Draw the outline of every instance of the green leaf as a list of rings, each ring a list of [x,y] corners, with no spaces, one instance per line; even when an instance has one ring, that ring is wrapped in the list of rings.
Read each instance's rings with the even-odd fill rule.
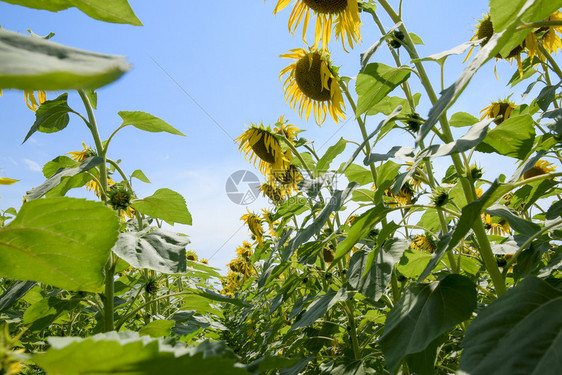
[[[127,0],[97,0],[93,1],[83,0],[51,0],[47,1],[43,0],[1,0],[8,3],[25,6],[30,8],[46,10],[56,12],[67,9],[71,7],[76,7],[89,16],[95,19],[107,22],[131,24],[137,26],[143,25],[136,16],[130,6]]]
[[[185,296],[183,300],[183,305],[181,306],[181,310],[194,311],[200,314],[210,313],[216,315],[217,317],[224,318],[224,316],[221,310],[216,308],[211,305],[211,300],[205,296],[193,294]]]
[[[464,43],[449,50],[445,51],[426,57],[413,60],[411,61],[414,62],[429,61],[433,61],[441,65],[443,65],[446,59],[451,55],[458,55],[463,53],[471,46],[475,45],[475,41],[469,41]]]
[[[310,208],[306,200],[298,199],[288,199],[281,204],[277,210],[274,217],[274,221],[275,221],[281,218],[285,218],[301,214]]]
[[[119,220],[115,212],[101,203],[72,198],[48,198],[25,203],[14,220],[0,231],[0,276],[20,280],[31,280],[53,285],[62,289],[101,292],[104,281],[103,270],[118,235]]]
[[[342,138],[334,145],[329,147],[325,154],[321,157],[317,164],[316,169],[317,176],[318,176],[328,170],[329,167],[334,158],[341,154],[345,150],[346,144],[349,142]]]
[[[504,31],[514,24],[514,20],[520,17],[520,21],[515,22],[517,26],[522,22],[534,22],[543,20],[561,7],[562,7],[562,1],[558,0],[497,0],[490,3],[490,16],[496,33]],[[503,57],[508,56],[511,51],[522,43],[526,36],[532,29],[526,28],[521,31],[516,31],[509,33],[509,39],[504,42],[499,52]]]
[[[131,125],[141,130],[152,132],[166,132],[177,135],[185,136],[185,135],[164,121],[148,113],[143,112],[139,111],[121,111],[117,113],[123,120],[121,127]]]
[[[141,328],[138,332],[140,336],[149,336],[153,338],[163,337],[167,337],[171,335],[172,329],[175,325],[175,321],[165,320],[154,320]]]
[[[397,97],[390,97],[386,96],[378,103],[370,108],[366,115],[375,115],[379,113],[382,113],[388,116],[399,106],[402,106],[402,108],[398,115],[407,115],[412,113],[413,111],[411,108],[408,100],[403,98]],[[414,104],[417,106],[419,103],[421,96],[420,92],[413,95]]]
[[[475,117],[468,113],[464,112],[457,112],[451,116],[450,121],[449,119],[449,124],[454,127],[459,127],[470,126],[480,121]]]
[[[318,294],[299,319],[291,326],[291,330],[302,328],[310,325],[320,318],[336,303],[346,299],[345,290],[343,288],[337,291],[330,289],[325,293],[321,292]]]
[[[78,300],[63,300],[56,297],[47,297],[33,304],[26,309],[23,318],[23,322],[25,325],[29,325],[29,329],[33,332],[40,331],[46,328],[54,322],[60,316],[77,306],[79,302]]]
[[[186,205],[185,199],[179,194],[169,189],[164,188],[158,190],[151,196],[141,199],[133,200],[131,205],[135,209],[144,214],[152,217],[161,219],[171,225],[175,223],[190,225],[192,224],[192,219]]]
[[[376,251],[375,250],[369,251],[361,250],[356,252],[351,258],[347,275],[349,284],[366,297],[377,302],[385,292],[387,287],[390,282],[394,265],[399,262],[404,252],[409,246],[408,241],[401,240],[394,238],[387,241],[384,246]],[[374,258],[370,263],[369,258]]]
[[[36,283],[33,281],[15,281],[0,297],[0,312],[1,312],[9,308],[29,291]]]
[[[235,355],[225,348],[224,343],[204,341],[197,346],[184,347],[181,343],[174,347],[165,344],[160,340],[144,336],[140,336],[135,332],[111,332],[92,336],[84,339],[76,337],[52,337],[48,339],[50,347],[46,352],[33,356],[33,361],[50,375],[79,375],[88,373],[107,374],[147,375],[158,374],[183,374],[187,371],[191,374],[206,375],[227,374],[238,375],[249,374],[246,370],[235,364],[237,360]]]
[[[509,225],[517,232],[529,237],[534,235],[541,230],[540,225],[526,220],[522,218],[513,210],[508,207],[501,205],[494,205],[486,210],[486,214],[487,213],[493,216],[497,216],[502,218],[508,221]]]
[[[476,307],[476,287],[470,279],[457,274],[451,274],[439,282],[428,284],[414,284],[409,287],[401,298],[388,314],[385,324],[384,333],[380,340],[380,344],[386,359],[386,364],[391,372],[395,372],[403,358],[407,355],[422,352],[437,338],[441,335],[469,318]]]
[[[411,73],[408,67],[404,67],[394,68],[381,63],[371,63],[366,66],[365,70],[358,74],[356,86],[356,90],[358,97],[357,109],[355,115],[358,116],[368,111],[370,108],[378,103],[399,85],[407,80]]]
[[[373,178],[371,172],[367,169],[361,166],[354,164],[350,164],[344,172],[344,174],[350,182],[357,182],[361,186],[368,184],[373,182]],[[341,168],[346,164],[341,164],[343,165],[339,167],[341,171]]]
[[[521,160],[525,160],[533,145],[535,136],[534,123],[531,115],[521,115],[523,116],[512,117],[504,121],[494,129],[488,132],[486,137],[476,149],[477,151],[489,153],[498,153],[505,156],[515,157]]]
[[[130,176],[138,179],[143,182],[147,183],[151,183],[150,181],[142,171],[143,170],[137,169],[139,170],[135,170]]]
[[[186,252],[185,248],[190,242],[187,237],[161,229],[153,229],[148,228],[140,232],[127,232],[119,234],[119,238],[113,248],[113,252],[132,266],[141,269],[148,269],[168,274],[186,273]]]
[[[34,132],[39,131],[45,133],[50,133],[57,132],[65,128],[69,122],[69,117],[68,113],[73,111],[67,104],[68,93],[65,93],[53,100],[48,100],[41,104],[35,113],[36,119],[34,123],[23,141],[24,143]]]
[[[414,44],[418,45],[422,45],[424,44],[423,40],[416,34],[411,32],[409,34],[411,39]]]
[[[544,281],[531,275],[480,311],[468,327],[465,338],[462,343],[463,350],[460,361],[460,373],[473,375],[488,374],[503,375],[519,373],[524,374],[557,374],[562,365],[560,354],[562,343],[561,329],[562,325],[562,291],[554,288]]]
[[[554,101],[556,94],[556,93],[560,86],[560,84],[553,86],[547,86],[543,88],[539,94],[536,99],[536,101],[539,106],[543,111],[547,111],[549,106]]]
[[[40,198],[47,193],[62,183],[63,178],[67,178],[66,183],[70,183],[69,177],[75,176],[91,169],[103,163],[103,158],[95,156],[86,159],[77,167],[60,169],[39,186],[26,193],[26,199],[29,201]],[[85,180],[80,181],[81,185],[75,186],[68,186],[67,190],[73,187],[82,186],[83,184],[91,179],[89,176],[84,176]]]
[[[374,226],[377,223],[391,211],[391,209],[381,206],[377,206],[365,212],[354,221],[350,229],[346,238],[337,245],[335,253],[335,258],[330,267],[334,265],[352,249],[354,245],[366,235]]]
[[[115,81],[131,68],[124,58],[120,56],[106,55],[67,47],[42,38],[28,36],[0,29],[0,88],[6,89],[11,88],[25,90],[61,90],[98,88]]]

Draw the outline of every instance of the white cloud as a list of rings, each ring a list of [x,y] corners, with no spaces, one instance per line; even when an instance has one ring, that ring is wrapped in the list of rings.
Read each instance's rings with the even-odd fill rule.
[[[36,172],[40,172],[42,169],[40,165],[36,162],[32,160],[28,159],[23,159],[23,161],[30,170]]]

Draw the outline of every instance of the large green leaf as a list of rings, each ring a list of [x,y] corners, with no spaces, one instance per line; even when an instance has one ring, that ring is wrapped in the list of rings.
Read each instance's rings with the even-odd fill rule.
[[[65,128],[69,122],[69,113],[73,110],[68,106],[67,101],[68,94],[64,93],[55,99],[46,101],[36,110],[36,119],[25,138],[23,142],[25,142],[31,135],[37,131],[45,133],[50,133],[57,132]]]
[[[140,232],[128,232],[119,234],[119,238],[113,248],[113,252],[132,266],[136,268],[147,269],[169,274],[186,273],[186,252],[185,248],[190,242],[187,236],[184,236],[161,229],[146,229]]]
[[[71,7],[76,7],[89,16],[95,19],[107,22],[118,23],[124,23],[138,26],[143,25],[136,16],[130,6],[127,0],[51,0],[47,1],[43,0],[1,0],[8,3],[25,6],[30,8],[46,10],[56,12],[67,9]]]
[[[345,139],[341,138],[335,145],[329,147],[325,154],[319,160],[316,167],[316,171],[317,175],[321,174],[328,170],[329,166],[333,159],[344,151],[347,143],[349,143]]]
[[[89,170],[104,162],[102,158],[94,156],[86,159],[77,167],[60,169],[39,186],[26,193],[26,199],[29,201],[40,198],[62,183],[63,178],[67,178],[67,183],[69,177],[72,177]],[[85,181],[89,180],[90,176],[86,176]],[[70,188],[75,186],[69,186]]]
[[[53,285],[63,289],[101,292],[104,281],[103,270],[118,235],[119,220],[115,212],[101,203],[72,198],[48,198],[25,203],[16,217],[10,224],[0,230],[0,276],[20,280],[31,280]]]
[[[121,127],[131,125],[141,130],[152,132],[166,132],[177,135],[185,136],[185,135],[164,121],[148,113],[143,112],[139,111],[121,111],[117,113],[123,120]]]
[[[351,258],[347,275],[348,281],[351,286],[365,296],[377,302],[382,295],[383,295],[390,281],[394,265],[399,262],[404,252],[409,246],[409,241],[394,238],[388,240],[382,248],[370,251],[360,250],[355,253]]]
[[[51,347],[44,353],[33,356],[33,360],[50,375],[80,375],[89,373],[104,374],[149,375],[158,374],[190,374],[205,375],[228,374],[249,374],[239,365],[235,366],[237,361],[235,355],[224,347],[224,343],[204,341],[197,346],[185,347],[178,345],[174,347],[165,344],[161,341],[147,336],[140,336],[135,332],[110,332],[89,337],[85,339],[74,337],[52,337],[48,340]]]
[[[187,208],[185,200],[180,194],[169,189],[164,188],[158,190],[151,196],[141,199],[132,200],[132,207],[144,214],[152,217],[161,219],[170,224],[177,223],[191,225],[192,221],[191,215]]]
[[[562,344],[562,291],[554,288],[544,281],[533,276],[529,276],[518,285],[508,291],[481,311],[468,327],[465,338],[462,343],[463,349],[460,362],[461,373],[474,375],[485,374],[503,375],[514,374],[552,375],[559,374],[562,367],[562,358],[560,351]]]
[[[113,82],[131,68],[124,58],[120,56],[105,55],[67,47],[42,38],[28,36],[0,29],[0,88],[11,88],[25,90],[61,90],[91,88],[97,88]]]
[[[489,132],[480,145],[475,150],[487,153],[498,153],[502,155],[514,157],[524,161],[532,147],[535,136],[534,123],[533,118],[529,115],[522,115],[507,119],[495,128]]]
[[[292,325],[291,330],[306,327],[322,317],[334,304],[347,298],[345,294],[345,290],[343,288],[337,291],[331,289],[324,293],[323,292],[319,293],[308,307],[302,316]]]
[[[394,68],[381,63],[372,63],[367,65],[365,69],[357,75],[356,91],[358,95],[357,109],[355,115],[358,116],[366,112],[372,107],[378,103],[399,85],[408,79],[411,73],[410,67],[404,67]]]
[[[54,322],[58,317],[77,306],[79,302],[78,300],[66,300],[55,297],[47,297],[33,304],[26,309],[23,316],[23,323],[29,326],[30,331],[40,331],[46,328]]]
[[[384,334],[379,341],[386,359],[386,365],[394,373],[403,359],[406,355],[422,352],[438,337],[470,317],[476,306],[476,287],[470,279],[457,274],[451,274],[439,282],[428,284],[413,284],[407,289],[402,297],[389,313],[385,323]]]

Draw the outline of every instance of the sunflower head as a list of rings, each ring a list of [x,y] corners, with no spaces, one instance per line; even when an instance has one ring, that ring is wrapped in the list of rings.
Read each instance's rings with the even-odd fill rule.
[[[470,172],[470,176],[472,180],[472,181],[476,181],[483,177],[483,169],[478,167],[475,163],[471,167]]]
[[[390,39],[389,43],[392,48],[397,49],[401,46],[404,40],[404,33],[400,30],[395,30],[392,34],[392,39]]]
[[[327,53],[313,49],[307,52],[303,49],[295,49],[280,57],[294,59],[296,61],[281,71],[280,78],[288,73],[284,86],[286,100],[294,111],[298,108],[299,116],[307,119],[314,108],[315,120],[318,125],[323,123],[328,111],[336,123],[344,117],[344,105],[343,98],[337,75],[336,69],[332,67]]]
[[[186,259],[190,261],[197,261],[198,259],[198,257],[195,251],[191,250],[187,250],[186,253]]]
[[[95,151],[89,147],[83,142],[82,143],[83,147],[83,151],[73,151],[65,154],[67,155],[71,155],[70,157],[74,160],[78,162],[81,162],[88,158],[96,155]]]
[[[147,282],[146,281],[145,286],[144,288],[146,293],[153,295],[157,294],[158,291],[160,287],[159,282],[154,278],[149,278]]]
[[[437,247],[437,246],[432,236],[427,233],[423,235],[419,235],[415,236],[411,243],[410,247],[415,250],[423,251],[425,252],[434,253]]]
[[[263,194],[264,196],[269,198],[273,203],[278,203],[283,201],[285,197],[285,192],[275,184],[270,182],[267,182],[260,185],[259,189]]]
[[[207,259],[205,258],[201,258],[199,261],[200,263],[208,265],[209,263]]]
[[[524,180],[541,175],[547,174],[552,172],[556,170],[556,167],[552,164],[547,161],[543,160],[538,160],[533,167],[525,172],[524,173],[522,179]]]
[[[132,193],[128,189],[124,187],[119,184],[114,184],[109,190],[109,204],[116,210],[127,210],[130,204],[132,197]]]
[[[360,23],[358,0],[295,0],[295,5],[289,19],[289,32],[294,33],[302,19],[303,22],[303,30],[302,37],[305,42],[306,33],[310,18],[316,16],[315,35],[315,42],[314,46],[318,46],[322,40],[322,48],[326,49],[331,38],[331,33],[333,29],[337,39],[341,39],[345,51],[346,40],[353,49],[353,42],[357,43],[361,40],[360,33]],[[292,0],[279,0],[274,10],[274,14],[285,8]]]
[[[423,123],[423,121],[420,115],[419,114],[414,112],[408,116],[408,119],[406,120],[406,124],[409,130],[414,133],[417,133]]]
[[[243,246],[239,246],[236,251],[238,256],[248,262],[250,261],[250,257],[251,257],[253,253],[251,247],[252,246],[246,246],[247,243],[246,242]]]
[[[481,120],[487,117],[494,120],[494,122],[498,125],[509,118],[516,107],[516,105],[508,99],[503,99],[503,100],[492,102],[491,105],[485,108],[481,111],[482,115]]]
[[[484,223],[485,228],[490,234],[499,236],[506,235],[510,233],[510,226],[508,222],[504,219],[500,217],[493,216],[486,213],[482,213],[482,219]]]
[[[414,191],[410,183],[407,180],[396,195],[392,193],[390,189],[385,190],[384,195],[393,198],[394,202],[389,205],[392,207],[397,206],[402,206],[412,204],[414,195]]]
[[[333,246],[332,244],[326,244],[323,248],[322,250],[323,256],[324,261],[327,263],[331,263],[335,259],[334,255]]]
[[[432,203],[437,207],[443,207],[449,200],[449,194],[447,190],[444,188],[439,186],[432,190]]]
[[[245,153],[246,160],[249,155],[249,161],[255,165],[256,161],[259,161],[259,168],[261,172],[265,174],[268,168],[283,168],[288,161],[287,157],[284,153],[278,140],[269,127],[266,128],[262,125],[258,126],[252,125],[235,140],[239,145],[239,150]]]
[[[486,45],[494,33],[494,28],[491,19],[490,15],[484,15],[483,19],[478,21],[478,25],[476,27],[476,31],[473,40],[482,40],[479,45],[482,47]]]
[[[284,120],[284,116],[281,116],[276,124],[275,123],[274,133],[278,135],[283,136],[289,140],[293,144],[295,144],[296,136],[301,130],[297,127],[295,125],[291,124]]]
[[[271,170],[269,174],[270,179],[270,183],[275,182],[281,185],[285,192],[289,195],[294,191],[298,191],[297,187],[297,183],[304,179],[302,175],[296,166],[291,164],[287,168],[278,170]]]
[[[248,211],[246,215],[245,213],[241,218],[249,228],[250,231],[257,241],[261,244],[263,240],[263,232],[262,221],[259,216],[255,214]]]
[[[545,49],[549,54],[553,53],[557,53],[558,49],[562,49],[562,41],[560,37],[557,33],[562,33],[562,26],[555,26],[553,27],[548,27],[537,30],[537,34],[538,34],[542,44]],[[545,19],[545,21],[562,21],[562,12],[557,11]]]

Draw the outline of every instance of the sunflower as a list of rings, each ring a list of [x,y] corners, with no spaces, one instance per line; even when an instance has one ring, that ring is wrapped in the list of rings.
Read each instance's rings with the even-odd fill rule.
[[[498,125],[509,118],[516,107],[516,105],[512,102],[507,99],[493,102],[492,101],[491,105],[483,109],[480,113],[483,113],[481,120],[483,120],[486,116],[490,119],[494,119],[494,122]]]
[[[410,247],[415,250],[423,251],[425,252],[434,253],[437,247],[436,243],[435,242],[431,236],[426,233],[427,234],[421,235],[419,235],[415,236],[411,243]]]
[[[337,39],[341,39],[343,47],[345,51],[346,38],[350,47],[353,48],[353,43],[359,43],[361,39],[360,32],[361,21],[360,21],[358,4],[357,0],[295,0],[295,5],[291,13],[289,20],[289,31],[294,34],[299,23],[303,20],[303,40],[305,41],[306,33],[310,18],[310,14],[312,11],[312,16],[316,15],[315,36],[315,48],[319,45],[320,40],[322,40],[322,48],[326,49],[331,38],[332,25]],[[292,0],[279,0],[274,10],[274,14],[276,14],[290,4]]]
[[[267,182],[260,185],[259,190],[263,193],[264,197],[268,197],[273,203],[279,203],[283,201],[285,197],[285,191],[272,182]]]
[[[484,213],[482,215],[482,219],[484,223],[485,228],[490,234],[498,236],[504,235],[508,235],[510,232],[510,228],[509,224],[505,219],[497,217]]]
[[[94,192],[97,197],[101,197],[101,188],[96,180],[89,180],[91,181],[87,182],[85,186],[88,191],[94,190]],[[116,183],[109,177],[107,177],[107,185],[110,186]]]
[[[275,126],[274,130],[275,134],[283,136],[286,138],[294,145],[297,134],[302,131],[299,128],[292,124],[291,124],[284,120],[284,116],[281,116]]]
[[[449,200],[449,194],[447,190],[444,188],[439,186],[432,190],[432,203],[437,207],[443,207]]]
[[[71,155],[70,157],[74,160],[78,162],[82,162],[89,157],[97,155],[96,154],[91,148],[86,146],[86,145],[83,141],[82,143],[83,147],[83,151],[73,151],[65,154],[67,155]]]
[[[388,197],[393,198],[394,202],[389,205],[391,207],[397,206],[402,206],[412,204],[413,195],[415,193],[410,183],[406,181],[404,184],[396,195],[392,193],[390,189],[385,190],[384,195]],[[374,188],[374,185],[371,187]]]
[[[285,98],[293,110],[298,110],[299,116],[307,119],[314,108],[316,124],[321,125],[325,120],[327,111],[337,124],[340,119],[344,119],[344,110],[345,106],[336,71],[331,65],[328,54],[311,48],[309,52],[303,49],[294,49],[280,57],[296,60],[280,72],[280,78],[288,73],[284,85]]]
[[[541,175],[548,174],[556,170],[556,167],[552,164],[547,161],[543,160],[538,160],[533,167],[525,172],[524,173],[522,179],[524,180],[537,176]]]
[[[255,214],[248,211],[248,213],[243,215],[241,218],[249,228],[250,231],[257,241],[261,245],[263,241],[263,231],[262,222],[260,218]]]
[[[37,100],[35,97],[35,92],[32,90],[25,90],[24,93],[25,100],[28,107],[30,109],[33,111],[37,111],[38,107],[47,100],[45,91],[41,90],[37,90]]]
[[[109,190],[109,204],[116,210],[127,210],[130,205],[130,202],[133,196],[131,192],[127,189],[125,187],[114,184]]]
[[[187,250],[186,253],[186,259],[190,261],[197,261],[198,259],[198,257],[195,251],[191,250]]]
[[[202,257],[199,261],[200,263],[208,265],[209,264],[207,259],[203,258]]]
[[[270,235],[274,236],[275,235],[274,226],[280,223],[278,221],[274,221],[274,214],[270,211],[266,209],[262,209],[262,216],[265,221],[268,225],[270,229],[269,231]]]
[[[297,183],[304,179],[302,175],[296,166],[291,164],[286,169],[273,170],[273,169],[268,172],[269,180],[270,184],[276,182],[280,184],[284,190],[287,195],[291,195],[293,191],[298,193]]]
[[[562,26],[555,26],[553,27],[548,27],[546,31],[542,36],[542,43],[544,47],[548,53],[557,53],[558,49],[562,49],[562,41],[560,37],[557,33],[562,33]],[[545,21],[562,21],[562,12],[557,11],[545,19]],[[539,29],[540,32],[544,29]]]
[[[283,169],[290,160],[284,153],[278,140],[269,127],[265,128],[263,125],[257,126],[253,124],[235,140],[239,145],[239,150],[244,153],[247,160],[249,155],[249,162],[255,164],[259,159],[259,168],[262,173],[266,174],[268,169],[272,168],[277,169]]]
[[[250,261],[250,257],[251,257],[253,253],[251,247],[251,245],[245,241],[244,240],[243,246],[239,246],[236,251],[238,256],[248,262]]]

